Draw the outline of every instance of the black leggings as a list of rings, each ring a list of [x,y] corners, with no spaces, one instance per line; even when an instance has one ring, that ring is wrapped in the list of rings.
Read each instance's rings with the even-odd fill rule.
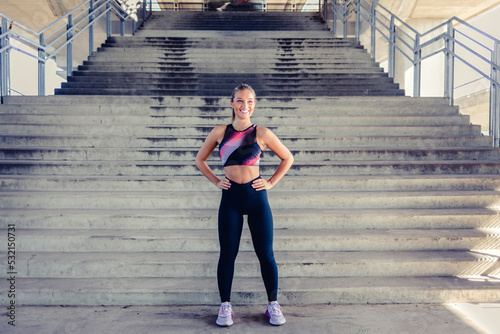
[[[258,191],[252,188],[252,182],[240,184],[231,181],[231,187],[227,190],[223,190],[219,209],[218,224],[220,251],[217,274],[221,302],[229,302],[234,272],[234,266],[239,248],[243,225],[243,215],[248,214],[248,223],[255,251],[260,263],[261,273],[269,301],[277,301],[278,273],[273,251],[273,220],[271,210],[268,202],[266,190]]]

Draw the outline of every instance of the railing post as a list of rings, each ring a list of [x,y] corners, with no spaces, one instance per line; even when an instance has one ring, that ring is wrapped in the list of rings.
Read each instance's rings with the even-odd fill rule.
[[[120,16],[120,34],[123,38],[125,31],[125,20],[124,18]]]
[[[336,14],[337,0],[333,0],[332,3],[332,31],[333,35],[336,35]]]
[[[328,25],[328,21],[330,4],[331,4],[332,8],[334,4],[333,3],[334,0],[332,0],[330,3],[329,0],[325,0],[323,9],[324,13],[324,19],[326,27],[329,29]]]
[[[109,0],[106,4],[106,26],[107,36],[108,38],[111,37],[112,33],[112,29],[111,14],[111,3]]]
[[[445,62],[444,93],[444,97],[450,98],[450,105],[453,105],[454,95],[454,44],[454,30],[452,22],[450,20],[447,26],[447,35],[445,43]]]
[[[3,17],[1,22],[0,31],[0,35],[5,35],[0,38],[0,49],[6,48],[6,49],[0,53],[0,96],[5,96],[9,95],[9,83],[10,73],[9,50],[7,46],[9,42],[7,34],[8,30],[8,24],[7,19]]]
[[[342,17],[343,25],[343,34],[344,38],[347,38],[347,10],[348,10],[346,2],[344,2],[343,5],[343,13]]]
[[[69,42],[67,45],[67,77],[71,76],[73,71],[73,42]],[[67,41],[70,41],[73,36],[72,29],[73,25],[72,17],[71,13],[68,17],[67,30]]]
[[[376,2],[374,1],[372,1],[371,8],[371,56],[374,60],[376,51],[375,47],[376,37],[376,12],[375,8]]]
[[[395,19],[394,15],[391,15],[390,29],[389,50],[389,56],[388,73],[389,77],[394,78],[395,74],[395,63],[396,41],[396,34]]]
[[[327,1],[329,0],[323,0],[323,4],[321,8],[324,22],[325,22],[325,25],[328,26],[327,17],[327,8],[328,4]]]
[[[147,10],[146,5],[147,7],[147,2],[148,1],[144,0],[143,1],[142,8],[143,6],[142,15],[143,13],[142,18],[142,24],[144,25],[145,22],[147,17],[147,12],[146,12]]]
[[[416,35],[415,39],[414,54],[414,79],[413,96],[416,97],[420,97],[421,75],[421,55],[420,40],[420,36]]]
[[[360,36],[360,11],[361,9],[360,0],[356,0],[356,6],[355,25],[355,32],[356,40],[358,40],[359,42]]]
[[[89,12],[89,38],[89,56],[93,56],[92,55],[94,51],[94,12],[94,0],[92,0],[90,1]]]
[[[490,88],[490,119],[489,132],[492,137],[493,135],[493,147],[500,147],[500,85],[499,85],[493,81],[500,82],[500,43],[496,42],[495,43],[492,55],[491,81]]]
[[[41,96],[45,95],[45,69],[46,57],[46,53],[44,49],[45,45],[45,40],[43,32],[39,37],[39,42],[40,46],[38,49],[38,58],[39,56],[38,63],[38,95],[42,95]]]

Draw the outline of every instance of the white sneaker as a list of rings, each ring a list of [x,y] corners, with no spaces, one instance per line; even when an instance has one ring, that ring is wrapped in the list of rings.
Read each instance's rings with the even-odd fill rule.
[[[281,307],[277,301],[273,301],[268,305],[266,313],[270,320],[269,319],[270,324],[278,326],[281,325],[285,324],[286,320],[282,312],[282,308]]]
[[[233,321],[232,318],[234,315],[231,304],[228,302],[224,302],[223,304],[222,302],[219,312],[218,317],[216,321],[216,324],[220,326],[229,326],[233,325]]]

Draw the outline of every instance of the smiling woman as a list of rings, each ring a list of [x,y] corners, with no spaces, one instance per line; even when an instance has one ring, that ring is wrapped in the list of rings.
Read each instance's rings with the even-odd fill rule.
[[[243,215],[248,215],[248,224],[252,237],[254,248],[260,263],[261,271],[269,302],[266,312],[272,325],[283,325],[286,321],[277,300],[278,282],[278,273],[273,248],[273,219],[267,196],[267,190],[272,188],[286,173],[293,163],[293,157],[290,152],[269,129],[252,124],[251,119],[256,103],[256,94],[250,85],[242,84],[234,89],[230,102],[232,109],[232,124],[216,126],[207,137],[196,157],[196,165],[209,180],[223,192],[219,209],[218,221],[220,252],[217,274],[221,305],[216,323],[220,326],[229,326],[233,324],[233,314],[230,299],[235,260],[238,252],[243,225]],[[271,149],[282,161],[273,175],[267,180],[261,177],[259,169],[261,152],[266,148]],[[219,146],[225,177],[221,179],[209,168],[207,160],[217,145]]]

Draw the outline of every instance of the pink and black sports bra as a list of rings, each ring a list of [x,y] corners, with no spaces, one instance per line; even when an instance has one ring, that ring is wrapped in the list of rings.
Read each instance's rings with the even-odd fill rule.
[[[259,166],[262,150],[260,146],[257,142],[256,132],[257,126],[254,125],[240,132],[236,130],[230,123],[226,128],[226,129],[223,139],[219,145],[219,149],[223,167],[236,165],[251,166]]]

